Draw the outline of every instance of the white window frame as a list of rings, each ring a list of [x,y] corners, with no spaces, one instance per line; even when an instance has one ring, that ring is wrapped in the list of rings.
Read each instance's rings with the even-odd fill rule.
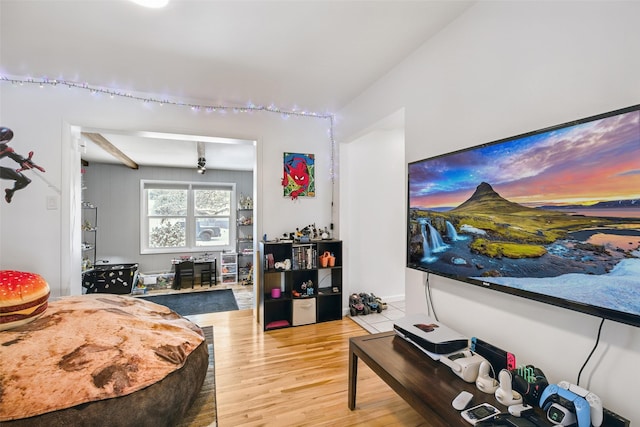
[[[236,231],[236,184],[223,182],[201,182],[154,180],[140,180],[140,254],[155,254],[178,253],[235,251]],[[182,247],[160,248],[148,248],[149,234],[148,208],[146,188],[187,189],[186,245]],[[196,246],[196,218],[194,204],[195,200],[194,191],[204,189],[222,189],[230,191],[229,234],[229,240],[228,245]]]

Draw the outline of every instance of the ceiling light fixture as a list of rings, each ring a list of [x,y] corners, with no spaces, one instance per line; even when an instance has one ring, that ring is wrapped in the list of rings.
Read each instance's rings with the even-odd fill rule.
[[[166,6],[169,2],[169,0],[131,0],[132,2],[145,7],[150,8],[161,8]]]
[[[197,168],[197,172],[200,174],[204,174],[206,171],[206,159],[203,157],[199,158],[198,159]]]
[[[197,145],[197,153],[198,157],[197,166],[197,172],[200,174],[204,174],[206,171],[206,167],[205,148],[204,143],[198,140]]]

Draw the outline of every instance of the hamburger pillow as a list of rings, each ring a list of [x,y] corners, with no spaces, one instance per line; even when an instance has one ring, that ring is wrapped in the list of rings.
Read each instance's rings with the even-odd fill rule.
[[[48,283],[38,274],[11,270],[0,270],[0,331],[9,329],[26,324],[36,319],[43,314],[47,307],[50,290]]]

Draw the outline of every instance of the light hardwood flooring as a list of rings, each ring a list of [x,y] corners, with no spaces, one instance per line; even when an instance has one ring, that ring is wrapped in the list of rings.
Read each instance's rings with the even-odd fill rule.
[[[347,317],[336,321],[263,332],[252,310],[235,311],[188,316],[194,323],[202,326],[213,325],[218,426],[234,426],[429,426],[429,424],[360,360],[358,370],[357,410],[350,411],[347,404],[348,382],[348,356],[349,338],[369,333]]]

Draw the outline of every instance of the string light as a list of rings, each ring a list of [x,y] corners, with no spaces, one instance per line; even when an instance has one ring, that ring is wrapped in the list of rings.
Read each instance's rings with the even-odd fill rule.
[[[335,169],[335,162],[336,142],[334,136],[334,114],[311,112],[304,110],[300,111],[296,106],[291,110],[282,109],[271,103],[267,106],[257,105],[249,101],[246,106],[240,107],[221,104],[213,105],[203,105],[150,97],[140,96],[114,89],[92,86],[87,83],[78,83],[73,81],[43,78],[38,80],[31,78],[0,76],[0,82],[7,82],[13,85],[37,84],[41,88],[60,85],[65,86],[69,89],[76,89],[89,91],[92,95],[103,94],[107,95],[112,99],[116,97],[128,98],[146,103],[156,104],[160,106],[169,105],[189,108],[195,112],[203,111],[210,112],[217,112],[223,115],[230,111],[234,113],[243,113],[264,112],[278,114],[284,119],[288,119],[292,116],[316,118],[329,121],[328,135],[330,144],[330,165],[329,172],[331,183],[331,202],[332,208],[334,203]],[[333,208],[331,214],[333,225]]]
[[[246,106],[234,106],[218,104],[216,105],[202,105],[177,101],[171,101],[167,99],[161,99],[130,94],[132,93],[102,87],[92,86],[87,83],[81,83],[65,80],[50,80],[46,78],[38,79],[0,76],[0,81],[10,83],[15,85],[36,84],[41,87],[48,86],[55,86],[60,85],[82,90],[86,90],[93,94],[103,94],[107,95],[111,98],[120,97],[161,105],[171,105],[181,107],[188,107],[197,111],[201,110],[208,111],[231,111],[235,113],[244,113],[260,111],[275,113],[285,116],[296,116],[309,117],[332,120],[333,115],[328,113],[322,113],[312,112],[295,108],[288,110],[279,108],[272,104],[267,106],[257,105],[250,101]]]
[[[252,102],[248,102],[246,106],[233,106],[221,104],[213,105],[202,105],[177,101],[173,101],[166,99],[161,99],[136,95],[119,90],[89,85],[88,83],[79,83],[74,81],[43,78],[39,79],[15,77],[0,76],[0,81],[22,86],[35,84],[42,88],[46,86],[55,86],[60,85],[65,86],[70,89],[76,89],[89,91],[93,95],[103,94],[107,95],[112,99],[116,97],[126,98],[141,101],[146,104],[149,103],[156,104],[160,106],[169,105],[180,107],[186,107],[196,112],[200,111],[226,113],[230,111],[236,114],[242,113],[265,112],[278,114],[284,119],[288,119],[293,116],[317,118],[329,121],[329,136],[331,147],[331,178],[333,183],[335,172],[333,168],[335,151],[334,129],[334,116],[329,113],[320,113],[300,110],[296,107],[290,110],[280,108],[271,103],[267,106],[257,105]]]
[[[44,78],[40,79],[0,76],[0,82],[6,82],[20,86],[37,84],[39,87],[63,85],[70,89],[88,90],[92,95],[105,94],[111,98],[120,97],[141,101],[145,104],[152,103],[160,106],[169,105],[189,108],[195,112],[203,111],[224,114],[230,111],[236,114],[243,113],[264,112],[278,114],[285,120],[293,116],[317,118],[329,121],[329,128],[328,132],[331,146],[330,173],[332,184],[335,178],[335,154],[336,144],[334,138],[334,115],[327,113],[319,113],[300,110],[296,107],[290,110],[282,109],[271,103],[267,106],[257,105],[249,101],[245,107],[233,106],[221,104],[213,105],[203,105],[143,96],[133,94],[119,90],[89,85],[87,82],[81,83],[72,81]]]

